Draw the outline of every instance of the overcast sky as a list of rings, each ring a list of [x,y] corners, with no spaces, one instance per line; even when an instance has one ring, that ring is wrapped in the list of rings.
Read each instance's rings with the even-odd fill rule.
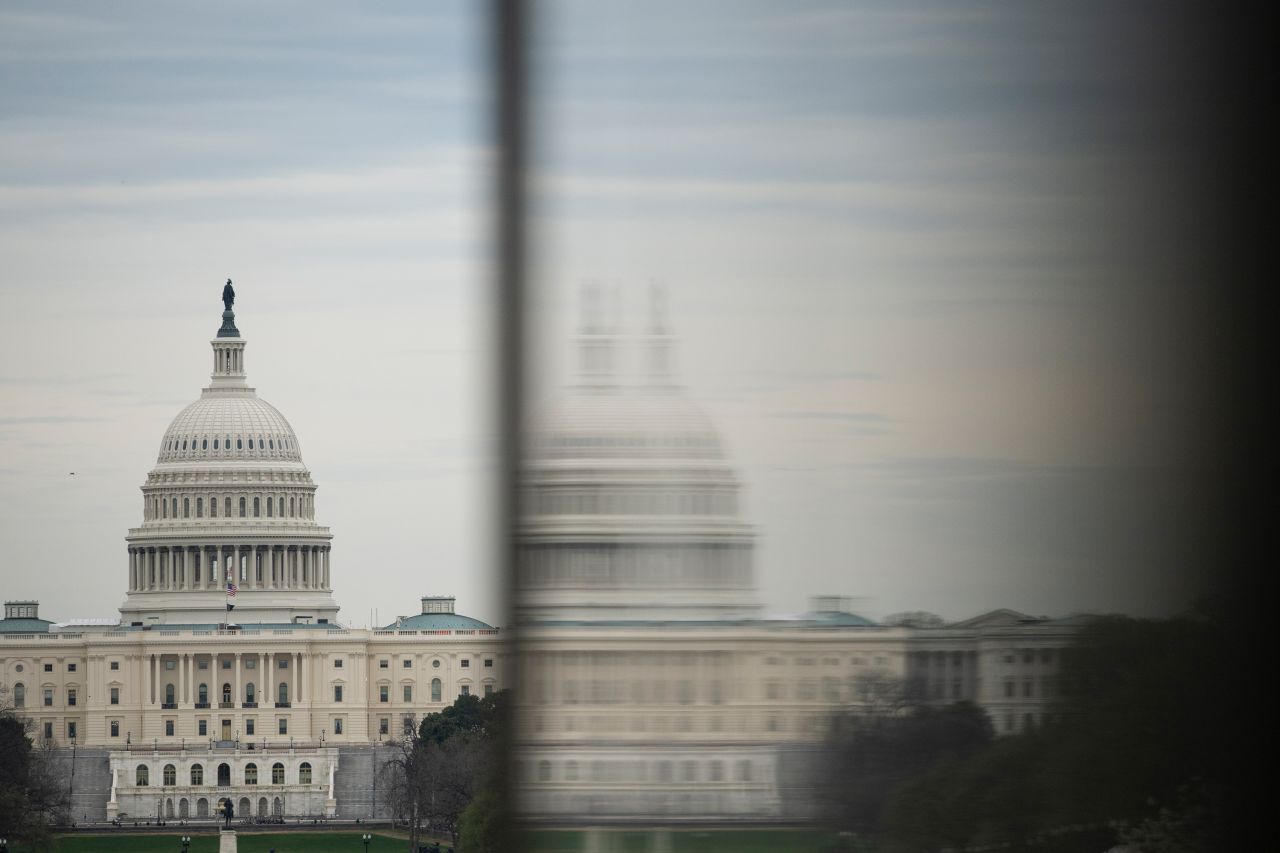
[[[1198,539],[1203,286],[1190,273],[1199,228],[1181,45],[1152,6],[917,5],[912,3],[542,4],[535,103],[535,399],[551,398],[566,376],[578,289],[589,279],[619,286],[637,310],[650,279],[666,282],[683,383],[716,422],[746,487],[745,514],[760,532],[756,575],[769,612],[799,612],[812,594],[848,594],[868,616],[918,608],[961,619],[998,606],[1051,615],[1081,611],[1176,612],[1198,591],[1185,567]],[[41,599],[44,617],[114,616],[126,586],[125,530],[141,521],[140,491],[168,422],[206,384],[223,280],[234,278],[250,383],[290,419],[319,489],[316,513],[334,532],[333,579],[344,622],[359,625],[417,611],[420,594],[456,593],[460,612],[499,622],[487,514],[493,448],[487,254],[487,102],[482,4],[223,3],[218,5],[12,3],[0,10],[0,257],[4,257],[0,387],[0,594]]]

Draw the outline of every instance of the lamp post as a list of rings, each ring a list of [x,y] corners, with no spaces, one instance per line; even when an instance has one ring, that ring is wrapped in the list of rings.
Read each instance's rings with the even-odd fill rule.
[[[191,840],[190,836],[182,836],[181,840],[182,846],[182,853],[188,853],[188,848]]]
[[[365,853],[367,853],[369,845],[371,840],[371,836],[368,832],[362,835],[362,839],[365,849]]]

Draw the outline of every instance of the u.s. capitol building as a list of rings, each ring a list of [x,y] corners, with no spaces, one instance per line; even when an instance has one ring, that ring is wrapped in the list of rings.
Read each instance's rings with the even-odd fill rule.
[[[246,349],[228,299],[221,326],[212,342],[213,371],[208,387],[173,419],[160,442],[157,462],[142,487],[142,523],[127,533],[126,596],[118,618],[59,624],[41,618],[35,601],[9,601],[0,624],[0,700],[31,721],[36,741],[75,749],[72,815],[77,819],[209,816],[226,797],[242,815],[364,816],[387,812],[376,791],[380,743],[390,743],[462,694],[487,695],[503,686],[505,653],[498,628],[456,613],[452,596],[424,596],[420,613],[373,631],[341,626],[332,590],[331,533],[316,520],[315,484],[303,460],[300,443],[287,419],[246,383]]]
[[[544,410],[525,464],[517,597],[522,667],[517,679],[505,632],[456,613],[450,596],[422,597],[421,612],[374,631],[343,627],[332,593],[331,533],[317,521],[314,485],[289,422],[246,383],[245,348],[228,301],[213,349],[211,383],[170,423],[142,491],[142,523],[127,533],[126,596],[118,618],[59,623],[40,618],[35,601],[8,601],[0,629],[0,701],[30,720],[33,737],[58,749],[70,776],[75,819],[202,817],[230,798],[239,814],[359,817],[389,814],[376,774],[393,741],[462,694],[484,695],[514,685],[520,713],[517,769],[524,815],[562,825],[662,818],[784,820],[797,813],[788,799],[788,749],[820,739],[832,709],[878,701],[877,684],[912,684],[932,703],[970,699],[988,710],[998,733],[1035,725],[1047,710],[1061,650],[1078,624],[998,610],[960,623],[881,625],[850,612],[841,598],[818,597],[811,612],[788,619],[764,616],[755,595],[752,528],[738,514],[739,484],[710,420],[674,381],[666,323],[658,310],[644,335],[625,340],[589,312],[579,340],[581,371],[563,401]],[[622,371],[626,353],[638,355],[639,369]]]

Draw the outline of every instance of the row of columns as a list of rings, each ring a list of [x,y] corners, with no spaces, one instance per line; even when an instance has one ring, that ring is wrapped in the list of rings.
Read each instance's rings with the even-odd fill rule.
[[[303,653],[236,652],[219,655],[215,653],[205,655],[190,653],[172,655],[152,654],[147,661],[146,704],[159,706],[165,703],[163,668],[164,659],[176,659],[177,667],[174,697],[175,703],[190,705],[198,701],[197,663],[200,657],[208,658],[208,703],[216,709],[223,700],[222,684],[232,685],[231,703],[238,708],[246,701],[244,686],[251,681],[256,687],[254,700],[261,707],[270,708],[280,701],[296,704],[307,688]],[[256,679],[244,678],[243,661],[251,658],[256,661],[255,668],[259,674]],[[220,662],[225,657],[233,658],[232,674],[223,676]],[[288,660],[287,676],[277,678],[279,660]],[[288,685],[283,700],[278,692],[281,683]]]
[[[251,590],[298,589],[328,590],[330,586],[330,545],[239,545],[201,546],[137,546],[129,548],[130,591],[186,591],[223,589],[229,572],[239,588]]]

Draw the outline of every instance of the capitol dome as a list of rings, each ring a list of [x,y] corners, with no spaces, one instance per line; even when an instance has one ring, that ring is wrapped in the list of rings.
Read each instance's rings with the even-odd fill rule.
[[[723,460],[724,456],[718,432],[705,412],[676,388],[640,388],[600,392],[584,389],[565,398],[542,414],[535,426],[538,454],[545,460],[558,459]]]
[[[731,621],[758,617],[752,568],[754,533],[739,514],[740,483],[729,464],[717,429],[704,411],[672,380],[669,355],[671,341],[656,318],[644,336],[629,340],[588,321],[578,338],[580,366],[577,382],[563,398],[534,416],[528,454],[522,469],[518,582],[522,621],[543,623]],[[637,368],[624,369],[628,354]]]
[[[298,441],[290,424],[275,407],[254,395],[228,393],[211,389],[181,411],[173,420],[163,437],[157,460],[158,464],[214,461],[232,462],[302,463]]]
[[[248,386],[244,366],[245,347],[230,307],[235,297],[228,281],[222,325],[213,341],[213,369],[208,387],[173,419],[162,438],[156,463],[143,486],[143,523],[129,531],[129,594],[121,610],[123,625],[239,623],[327,624],[335,620],[338,608],[332,597],[329,559],[331,534],[315,520],[315,485],[303,462],[296,433],[283,415]]]

